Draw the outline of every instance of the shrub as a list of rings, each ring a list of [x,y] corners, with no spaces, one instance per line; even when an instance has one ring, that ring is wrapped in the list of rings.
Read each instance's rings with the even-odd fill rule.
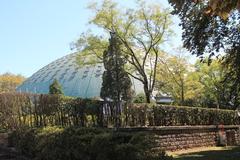
[[[114,104],[110,103],[107,105],[102,105],[102,102],[92,99],[73,98],[56,95],[40,95],[28,94],[10,93],[8,94],[0,94],[0,129],[3,129],[4,131],[13,130],[24,127],[34,127],[59,126],[68,127],[72,126],[91,127],[114,126]],[[239,119],[235,111],[230,110],[190,107],[170,106],[151,104],[133,103],[133,104],[124,104],[123,112],[121,116],[122,126],[155,126],[186,125],[215,125],[221,123],[221,124],[230,125],[239,124]]]
[[[154,147],[154,142],[150,136],[142,133],[136,134],[118,132],[114,132],[110,130],[106,129],[86,128],[73,128],[73,127],[65,129],[54,127],[38,129],[32,129],[21,131],[19,130],[12,133],[10,137],[16,141],[15,145],[17,149],[26,155],[36,160],[80,160],[147,160],[152,160],[159,159],[163,160],[167,158],[167,156],[161,152],[158,154],[152,151],[151,147]]]
[[[133,100],[134,103],[146,103],[146,97],[144,93],[140,93],[136,95]]]
[[[195,125],[216,125],[220,124],[227,125],[236,125],[240,124],[239,118],[236,111],[232,110],[221,109],[205,108],[196,107],[174,106],[161,105],[147,104],[133,104],[127,107],[129,108],[123,111],[126,116],[125,121],[128,126],[172,126]]]
[[[176,126],[185,125],[216,125],[220,124],[229,125],[234,125],[239,124],[239,118],[236,112],[232,110],[213,109],[207,108],[190,107],[170,106],[165,106],[157,105],[159,106],[154,106],[152,111],[154,115],[153,117],[154,119],[154,125],[159,126],[168,126],[172,125]]]

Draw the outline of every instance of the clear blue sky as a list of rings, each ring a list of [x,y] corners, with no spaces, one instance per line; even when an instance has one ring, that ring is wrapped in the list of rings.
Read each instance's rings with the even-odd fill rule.
[[[9,72],[16,74],[21,74],[27,77],[32,75],[32,74],[52,61],[65,55],[71,53],[69,45],[72,41],[76,40],[82,32],[86,31],[88,27],[87,24],[88,20],[91,16],[91,12],[86,8],[88,4],[92,0],[0,0],[0,57],[1,58],[0,65],[0,73]],[[174,29],[177,34],[172,41],[177,46],[181,44],[181,31],[179,27],[175,26]],[[134,0],[117,0],[123,5],[133,5]],[[169,6],[166,0],[157,0],[165,6]]]

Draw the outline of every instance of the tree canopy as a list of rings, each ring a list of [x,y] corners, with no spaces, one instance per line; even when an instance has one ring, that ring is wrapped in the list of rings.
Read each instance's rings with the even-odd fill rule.
[[[15,75],[11,73],[5,73],[1,75],[0,76],[0,93],[5,92],[14,92],[16,91],[16,87],[22,83],[25,79],[25,77],[21,75]]]
[[[129,76],[126,71],[125,72],[124,66],[126,63],[126,61],[122,52],[120,48],[122,46],[121,42],[114,33],[111,33],[111,37],[109,41],[109,45],[108,50],[104,51],[103,59],[105,70],[103,74],[103,82],[101,90],[101,97],[104,98],[109,98],[115,101],[119,102],[122,100],[129,101],[130,98],[131,100],[131,88],[132,84]]]
[[[150,5],[142,1],[137,1],[137,8],[120,8],[117,4],[110,0],[105,0],[101,3],[94,3],[88,7],[93,11],[94,15],[90,22],[92,24],[96,26],[103,31],[103,34],[98,35],[90,34],[83,34],[77,43],[78,48],[83,52],[79,56],[80,63],[87,63],[85,58],[81,57],[88,55],[88,63],[97,62],[102,61],[103,54],[103,50],[106,46],[106,35],[110,32],[114,32],[123,45],[121,49],[124,54],[124,57],[127,63],[126,68],[127,73],[134,78],[142,82],[147,102],[150,102],[150,98],[155,87],[156,69],[159,56],[162,52],[160,46],[166,41],[167,41],[172,32],[170,28],[171,22],[171,16],[169,11],[161,8],[159,4],[152,4]]]
[[[120,116],[121,114],[121,103],[124,99],[127,102],[131,101],[132,97],[132,85],[131,80],[124,68],[126,61],[124,57],[124,55],[121,49],[122,45],[121,41],[118,38],[115,33],[111,33],[111,37],[109,41],[109,45],[108,50],[105,51],[103,55],[103,61],[105,69],[102,79],[103,79],[101,91],[101,97],[105,99],[103,100],[110,99],[115,103],[115,124],[118,128],[121,124]]]
[[[188,49],[191,53],[198,56],[204,61],[208,56],[208,62],[211,62],[213,56],[220,57],[221,62],[227,70],[226,70],[225,74],[225,78],[223,82],[227,85],[231,85],[231,89],[229,94],[231,99],[235,99],[234,102],[234,107],[239,107],[240,105],[239,101],[240,97],[239,93],[240,89],[240,60],[239,56],[240,50],[240,38],[239,25],[240,13],[235,9],[239,8],[239,0],[227,1],[211,0],[193,1],[189,1],[183,0],[179,1],[173,0],[168,1],[173,5],[174,9],[173,13],[178,15],[181,20],[181,24],[183,31],[182,40],[183,38],[184,47]]]

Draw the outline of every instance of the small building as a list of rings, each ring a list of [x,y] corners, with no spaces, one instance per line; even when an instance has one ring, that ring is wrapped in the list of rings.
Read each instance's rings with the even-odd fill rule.
[[[170,104],[174,102],[174,99],[170,96],[155,96],[156,103],[159,104]]]

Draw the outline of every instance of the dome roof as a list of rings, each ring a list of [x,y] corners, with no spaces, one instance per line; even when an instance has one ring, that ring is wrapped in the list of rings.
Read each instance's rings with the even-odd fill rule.
[[[74,53],[63,57],[49,64],[41,69],[35,73],[29,78],[21,85],[17,89],[18,92],[36,93],[40,93],[45,94],[49,93],[49,87],[56,78],[61,85],[64,93],[67,96],[87,98],[100,97],[100,92],[102,84],[102,75],[104,71],[104,67],[102,63],[94,64],[96,65],[91,65],[79,66],[76,61],[78,53]],[[132,79],[133,87],[136,93],[143,92],[142,88],[142,84],[138,80]]]

